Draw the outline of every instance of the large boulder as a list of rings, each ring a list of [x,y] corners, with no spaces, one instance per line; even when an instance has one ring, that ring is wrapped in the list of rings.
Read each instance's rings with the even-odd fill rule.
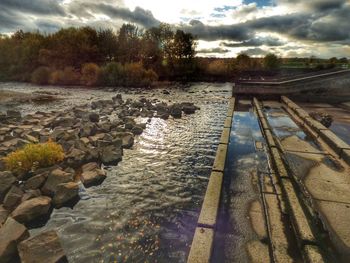
[[[47,177],[45,174],[39,174],[30,178],[25,182],[24,187],[25,190],[29,190],[29,189],[33,190],[41,188],[45,182]]]
[[[11,217],[8,217],[4,225],[0,229],[0,262],[4,263],[11,262],[18,256],[17,245],[22,241],[29,237],[29,233],[25,226],[19,223]]]
[[[55,169],[49,174],[47,179],[43,187],[42,188],[43,193],[48,195],[52,195],[56,192],[57,188],[58,185],[62,183],[67,183],[73,181],[73,174],[71,173],[66,172],[60,169]]]
[[[2,201],[5,196],[7,192],[11,187],[17,180],[15,176],[10,172],[8,171],[3,171],[5,172],[0,172],[0,201]]]
[[[74,182],[69,182],[67,183],[59,184],[56,189],[56,191],[53,198],[53,203],[56,207],[60,207],[64,205],[66,203],[73,200],[78,198],[79,194],[79,184]]]
[[[74,147],[72,148],[71,148],[67,155],[65,161],[68,166],[75,167],[75,168],[80,166],[86,162],[86,154],[85,152]]]
[[[16,220],[21,223],[28,223],[35,219],[39,218],[48,214],[49,211],[51,206],[51,197],[41,196],[39,197],[33,198],[23,202],[12,212],[11,216]]]
[[[0,229],[5,222],[8,217],[8,215],[11,213],[2,205],[0,205]]]
[[[51,263],[59,263],[68,262],[66,256],[62,247],[60,243],[59,238],[56,232],[57,231],[52,231],[54,230],[45,232],[33,237],[21,242],[18,246],[19,255],[22,263],[36,263],[40,262]]]
[[[85,187],[89,187],[91,186],[100,184],[106,177],[106,174],[104,170],[100,169],[99,165],[97,163],[93,162],[86,164],[82,167],[82,173],[80,177],[81,180]]]
[[[123,153],[123,149],[112,145],[112,146],[103,147],[100,154],[101,155],[100,158],[102,163],[106,165],[115,165],[119,163],[122,159]]]
[[[18,186],[14,185],[13,185],[6,195],[4,199],[4,207],[9,210],[13,210],[21,201],[21,199],[24,193],[23,192]]]

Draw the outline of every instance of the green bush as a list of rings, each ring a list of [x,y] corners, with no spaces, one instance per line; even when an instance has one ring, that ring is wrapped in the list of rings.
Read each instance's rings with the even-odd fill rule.
[[[31,82],[35,84],[42,85],[48,84],[49,82],[50,73],[50,69],[47,67],[39,67],[32,73],[31,78]]]

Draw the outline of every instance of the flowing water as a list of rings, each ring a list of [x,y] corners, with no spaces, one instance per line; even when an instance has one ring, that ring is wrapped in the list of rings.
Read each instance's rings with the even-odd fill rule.
[[[168,101],[191,101],[201,108],[196,114],[185,116],[181,119],[173,119],[165,120],[153,118],[142,135],[138,137],[132,150],[125,150],[123,161],[114,167],[108,167],[107,179],[99,186],[86,189],[81,186],[80,193],[81,200],[72,208],[54,209],[50,219],[45,226],[31,230],[32,234],[51,229],[57,230],[62,244],[70,262],[185,262],[188,254],[211,169],[227,111],[227,97],[230,97],[231,84],[212,85],[201,83],[194,84],[186,90],[174,89],[170,95],[165,95],[159,90],[124,94],[124,97],[137,98],[141,96],[158,98]],[[99,90],[73,89],[61,89],[50,87],[44,87],[45,91],[56,93],[63,99],[46,105],[21,104],[16,107],[24,113],[28,113],[39,110],[55,110],[86,103],[90,100],[113,97],[114,93]],[[0,89],[22,92],[40,91],[44,88],[20,84],[0,84]]]

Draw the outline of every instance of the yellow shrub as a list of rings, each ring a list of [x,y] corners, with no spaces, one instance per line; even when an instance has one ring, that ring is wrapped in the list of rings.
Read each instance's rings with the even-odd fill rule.
[[[15,151],[7,155],[4,159],[5,165],[7,170],[11,171],[18,174],[22,174],[28,172],[33,169],[51,166],[60,162],[64,159],[64,152],[62,146],[52,141],[49,141],[45,143],[35,144],[29,144],[25,146],[21,149]]]

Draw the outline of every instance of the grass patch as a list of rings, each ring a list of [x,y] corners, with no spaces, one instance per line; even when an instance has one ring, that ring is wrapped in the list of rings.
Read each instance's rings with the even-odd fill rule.
[[[22,149],[17,150],[7,155],[4,159],[5,165],[7,170],[11,171],[16,174],[23,174],[35,169],[40,168],[48,167],[63,161],[64,157],[64,151],[61,145],[51,141],[45,143],[35,144],[29,144],[25,145]]]

